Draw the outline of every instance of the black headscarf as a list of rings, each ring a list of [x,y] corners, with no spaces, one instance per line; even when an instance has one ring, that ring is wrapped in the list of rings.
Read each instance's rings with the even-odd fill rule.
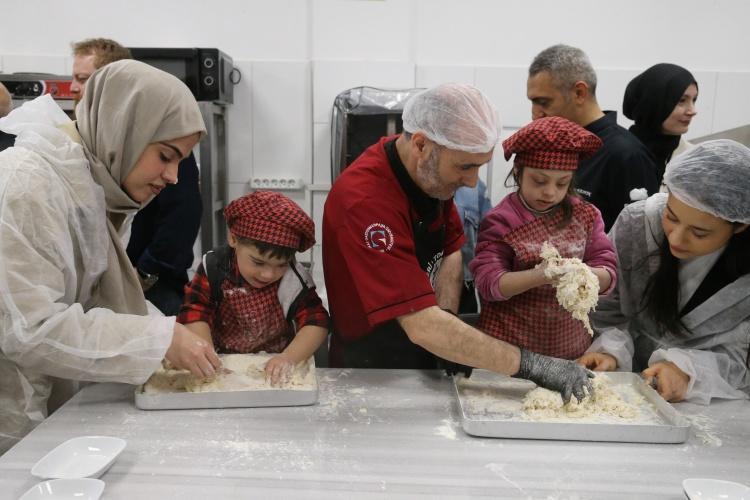
[[[692,84],[698,85],[695,79],[689,71],[677,65],[666,63],[660,63],[649,68],[629,82],[625,92],[623,103],[623,111],[624,115],[635,122],[629,129],[649,150],[655,158],[658,170],[659,183],[663,176],[666,164],[679,144],[680,136],[670,135],[662,133],[662,124],[670,115],[688,87]]]

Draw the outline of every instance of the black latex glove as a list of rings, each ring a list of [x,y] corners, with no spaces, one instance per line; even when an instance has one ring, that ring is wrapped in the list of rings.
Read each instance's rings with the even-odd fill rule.
[[[590,379],[594,377],[594,373],[573,361],[560,359],[542,355],[521,348],[520,370],[513,377],[531,380],[541,387],[560,392],[564,403],[568,402],[573,394],[580,401],[585,397],[587,388],[589,394],[593,394],[593,389]]]
[[[449,376],[455,375],[459,373],[463,373],[467,379],[471,376],[473,369],[472,367],[450,361],[444,359],[436,356],[437,363],[440,369],[445,369],[445,373]]]

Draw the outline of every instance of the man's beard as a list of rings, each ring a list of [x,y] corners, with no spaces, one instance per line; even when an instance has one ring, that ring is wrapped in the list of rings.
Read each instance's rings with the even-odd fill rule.
[[[429,196],[444,201],[452,198],[458,186],[454,188],[442,182],[439,175],[439,149],[434,147],[426,161],[416,169],[416,174],[419,187]]]

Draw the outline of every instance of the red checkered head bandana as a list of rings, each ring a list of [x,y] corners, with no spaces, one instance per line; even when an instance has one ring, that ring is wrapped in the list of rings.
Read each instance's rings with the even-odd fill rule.
[[[561,117],[546,117],[535,120],[519,130],[503,142],[504,153],[506,161],[515,153],[514,165],[518,165],[532,168],[562,170],[576,170],[580,160],[588,158],[601,147],[602,142],[597,136],[571,121]]]
[[[279,193],[267,191],[256,191],[234,200],[224,209],[224,217],[230,230],[235,236],[263,242],[284,247],[293,248],[300,252],[307,250],[315,243],[314,234],[314,222],[294,201]]]

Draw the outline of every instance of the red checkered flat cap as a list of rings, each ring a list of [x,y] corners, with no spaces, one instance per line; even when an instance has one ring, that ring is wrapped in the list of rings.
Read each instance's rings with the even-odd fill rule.
[[[573,122],[561,117],[546,117],[535,120],[519,130],[503,142],[504,154],[506,161],[515,153],[514,164],[532,168],[563,170],[576,170],[580,160],[588,158],[601,147],[602,141],[594,134]]]
[[[279,193],[267,191],[257,191],[233,200],[224,210],[224,217],[230,230],[235,236],[263,242],[284,247],[293,248],[300,252],[307,250],[315,243],[314,234],[314,222],[294,201]]]

